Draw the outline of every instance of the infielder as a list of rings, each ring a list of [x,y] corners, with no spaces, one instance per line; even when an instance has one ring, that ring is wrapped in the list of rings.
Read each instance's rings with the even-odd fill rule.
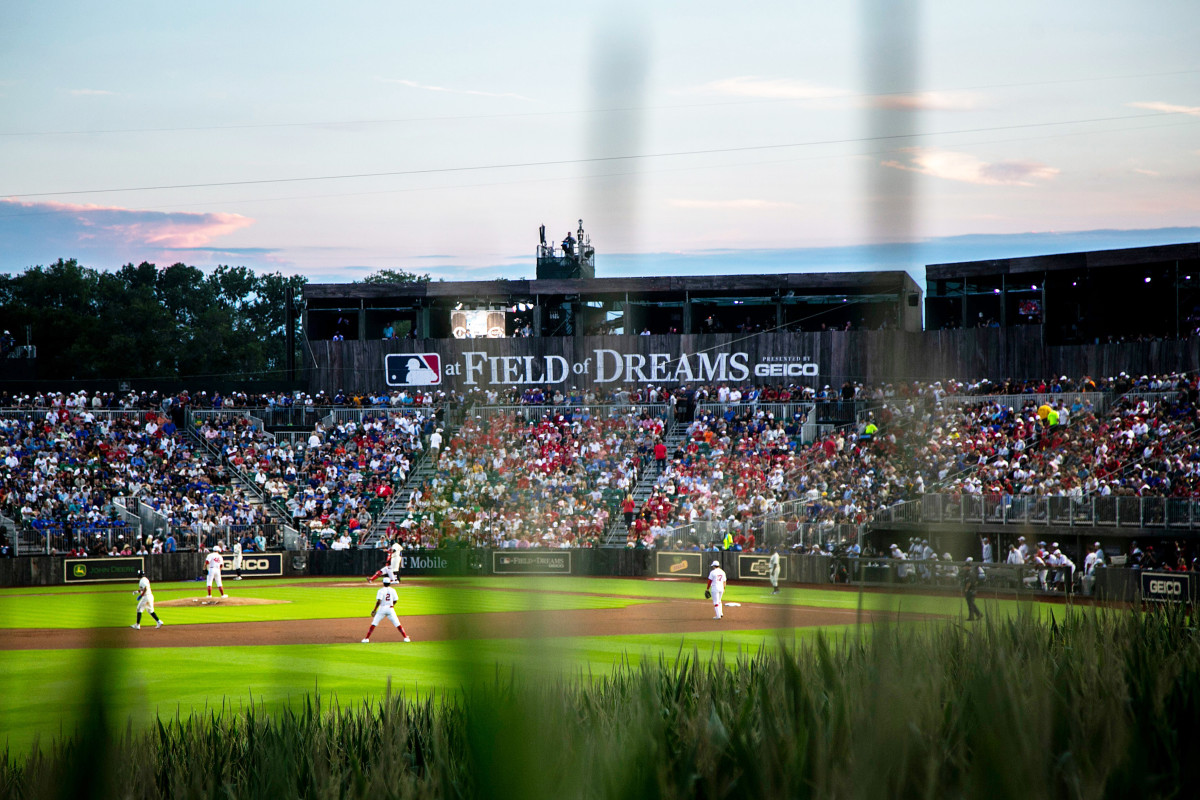
[[[722,619],[723,615],[722,597],[726,586],[726,574],[720,566],[719,561],[713,561],[711,570],[708,576],[708,581],[705,592],[705,597],[712,599],[715,612],[714,620]]]
[[[218,543],[205,559],[205,565],[207,569],[207,593],[208,597],[212,597],[212,589],[215,582],[222,598],[227,596],[223,589],[222,576],[223,558],[221,554],[221,549]]]
[[[233,554],[233,567],[236,572],[236,579],[241,581],[242,575],[241,573],[243,564],[242,553],[242,546],[240,540],[235,539],[232,550]]]
[[[372,583],[375,578],[382,577],[387,578],[398,584],[401,569],[402,557],[402,546],[398,540],[393,542],[390,548],[389,561],[383,566],[372,576],[368,579],[368,583]]]
[[[398,601],[398,594],[391,586],[391,579],[384,576],[382,588],[378,590],[376,603],[373,609],[373,618],[366,637],[362,639],[362,643],[369,643],[371,634],[379,623],[385,618],[389,619],[395,626],[400,633],[404,642],[409,642],[410,638],[405,631],[395,612],[395,605]]]
[[[139,631],[143,612],[148,612],[156,622],[156,629],[161,628],[164,623],[156,614],[154,608],[154,600],[149,580],[140,568],[137,573],[140,578],[138,588],[133,593],[137,600],[136,622],[130,627]]]
[[[778,584],[780,572],[780,557],[778,548],[774,548],[768,564],[769,570],[769,578],[772,588],[771,594],[775,595],[779,594]]]

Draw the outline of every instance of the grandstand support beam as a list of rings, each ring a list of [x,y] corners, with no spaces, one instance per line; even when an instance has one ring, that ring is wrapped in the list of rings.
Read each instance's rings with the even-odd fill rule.
[[[285,368],[287,381],[296,381],[296,360],[295,356],[296,338],[296,328],[297,308],[295,302],[295,290],[288,285],[285,289]]]

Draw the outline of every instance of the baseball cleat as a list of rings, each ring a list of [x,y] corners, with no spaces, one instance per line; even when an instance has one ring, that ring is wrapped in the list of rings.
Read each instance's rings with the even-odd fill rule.
[[[411,641],[410,637],[406,636],[403,639],[404,642],[409,642]]]
[[[164,624],[162,621],[158,621],[156,625],[156,629],[162,628]]]
[[[361,640],[361,643],[368,643],[370,642],[369,638],[365,638]]]
[[[129,627],[136,630],[140,630],[140,625],[138,624],[133,624]]]

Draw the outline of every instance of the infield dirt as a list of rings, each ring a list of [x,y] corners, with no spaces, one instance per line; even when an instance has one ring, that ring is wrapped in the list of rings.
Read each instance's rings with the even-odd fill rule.
[[[712,606],[704,601],[664,600],[611,609],[521,611],[400,617],[413,641],[539,638],[577,636],[600,636],[779,629],[862,623],[898,619],[897,614],[799,606],[745,604],[727,611],[721,620],[712,619]],[[354,618],[172,625],[167,614],[165,627],[158,629],[105,628],[57,630],[33,629],[0,629],[0,650],[71,649],[102,646],[123,647],[189,647],[346,643],[359,642],[369,622],[366,616]],[[374,635],[376,642],[399,641],[399,636],[385,620]],[[917,615],[904,614],[903,619],[920,619]],[[191,605],[190,599],[178,603]]]

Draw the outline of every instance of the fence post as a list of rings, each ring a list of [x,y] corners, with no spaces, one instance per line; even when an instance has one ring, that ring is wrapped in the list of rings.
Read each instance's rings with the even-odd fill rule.
[[[1145,528],[1145,518],[1144,497],[1139,497],[1139,527]]]

